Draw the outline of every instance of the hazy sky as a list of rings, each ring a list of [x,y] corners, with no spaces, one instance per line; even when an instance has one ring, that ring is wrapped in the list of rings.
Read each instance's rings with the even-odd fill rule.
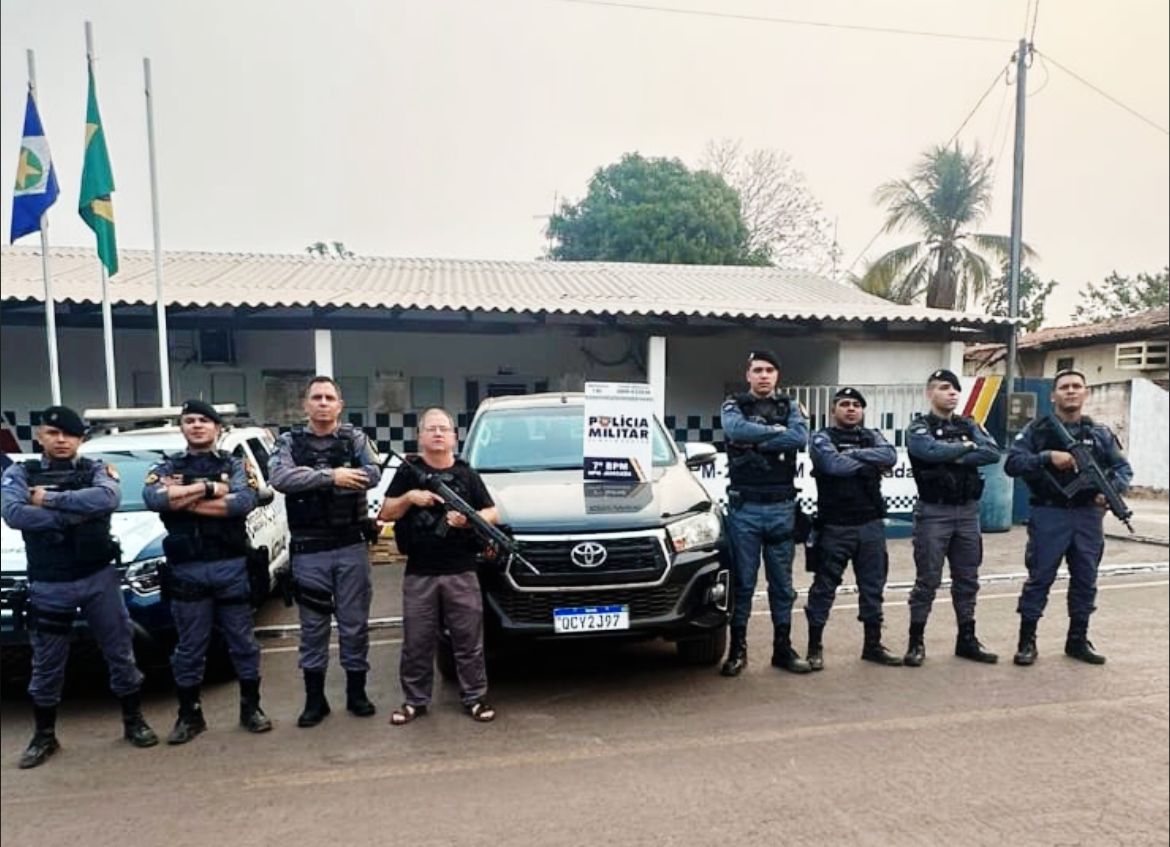
[[[498,259],[536,258],[544,248],[543,225],[555,195],[579,199],[593,170],[631,151],[697,162],[708,139],[727,137],[788,152],[838,227],[845,265],[856,259],[884,217],[871,198],[878,183],[903,175],[923,150],[950,138],[1012,54],[1025,25],[1027,2],[824,0],[670,0],[662,6],[755,16],[959,34],[997,40],[973,41],[678,14],[554,0],[432,0],[424,2],[94,2],[2,0],[0,4],[0,173],[15,174],[26,83],[26,48],[36,50],[40,107],[63,191],[50,216],[53,244],[93,244],[76,211],[86,103],[84,20],[95,24],[99,97],[117,185],[114,203],[121,247],[149,248],[152,244],[142,58],[152,58],[164,248],[297,253],[314,240],[342,240],[358,254]],[[1108,274],[1160,270],[1170,255],[1170,145],[1166,136],[1039,58],[1029,74],[1024,234],[1041,255],[1039,274],[1062,281],[1049,310],[1049,323],[1064,323],[1084,284]],[[1170,123],[1170,3],[1040,0],[1036,47],[1164,128]],[[995,87],[959,138],[999,157],[994,206],[984,231],[1009,232],[1012,88]],[[0,202],[4,238],[10,229],[11,187]],[[878,238],[869,257],[909,237]]]

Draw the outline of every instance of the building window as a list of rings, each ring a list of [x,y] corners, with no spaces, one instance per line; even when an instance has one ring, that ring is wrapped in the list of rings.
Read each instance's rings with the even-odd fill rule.
[[[1074,368],[1074,357],[1061,357],[1056,360],[1056,366],[1055,371],[1058,373],[1065,370],[1070,370]]]
[[[1143,341],[1123,344],[1118,344],[1116,348],[1116,365],[1118,369],[1127,370],[1150,370],[1154,369],[1165,370],[1168,365],[1168,342]]]
[[[161,391],[158,373],[154,371],[134,371],[132,375],[133,395],[133,404],[137,407],[158,407],[161,403]]]
[[[211,377],[212,404],[223,404],[232,403],[242,410],[246,404],[246,383],[245,374],[238,372],[212,372]]]
[[[443,407],[443,379],[439,377],[411,377],[410,382],[411,408],[418,410],[436,406]]]

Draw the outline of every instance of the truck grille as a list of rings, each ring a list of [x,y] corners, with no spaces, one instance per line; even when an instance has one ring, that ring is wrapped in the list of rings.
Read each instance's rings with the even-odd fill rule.
[[[654,588],[630,589],[617,589],[600,592],[580,591],[567,591],[551,593],[503,591],[491,592],[504,615],[516,624],[539,624],[552,626],[553,609],[602,605],[629,605],[631,621],[666,616],[674,611],[686,586],[682,584],[667,584]]]
[[[658,534],[592,538],[587,536],[551,540],[525,539],[521,545],[523,556],[541,573],[537,575],[521,564],[513,564],[511,572],[517,583],[526,586],[610,584],[657,581],[663,574],[668,564]],[[585,544],[590,545],[594,556],[603,549],[604,561],[593,567],[582,566],[580,554],[574,561],[573,550]]]

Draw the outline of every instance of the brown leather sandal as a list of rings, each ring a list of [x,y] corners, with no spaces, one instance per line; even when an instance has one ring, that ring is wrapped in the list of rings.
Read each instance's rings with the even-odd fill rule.
[[[390,724],[397,726],[402,726],[411,722],[427,713],[427,705],[421,705],[417,706],[407,703],[403,703],[401,707],[393,711],[390,716]]]
[[[471,718],[477,722],[490,722],[494,720],[496,716],[495,709],[482,700],[479,700],[472,703],[464,705],[464,709]]]

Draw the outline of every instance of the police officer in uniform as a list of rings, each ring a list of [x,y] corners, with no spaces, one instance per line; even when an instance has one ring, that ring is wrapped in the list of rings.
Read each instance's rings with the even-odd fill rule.
[[[110,534],[111,516],[121,502],[120,482],[114,466],[77,455],[86,427],[80,415],[65,406],[46,408],[36,437],[42,448],[42,458],[9,465],[0,483],[3,519],[24,535],[28,572],[28,623],[33,654],[29,693],[34,705],[36,731],[18,763],[21,769],[39,766],[60,747],[55,732],[57,708],[62,692],[74,619],[79,608],[108,664],[111,691],[121,699],[124,737],[136,747],[153,747],[159,741],[141,713],[140,688],[143,678],[134,661],[131,624],[122,595],[121,580],[114,564],[119,554]]]
[[[1017,607],[1021,618],[1018,651],[1013,658],[1016,665],[1031,666],[1037,658],[1036,631],[1062,558],[1067,561],[1069,574],[1068,611],[1070,621],[1065,647],[1067,656],[1092,664],[1105,664],[1105,656],[1097,652],[1088,638],[1089,619],[1095,608],[1097,570],[1104,550],[1103,520],[1105,501],[1102,493],[1090,487],[1069,497],[1062,492],[1079,472],[1075,460],[1056,436],[1050,417],[1032,420],[1012,444],[1005,468],[1009,476],[1022,477],[1031,491],[1026,560],[1028,575]],[[1073,438],[1090,446],[1096,461],[1119,494],[1125,491],[1132,479],[1133,472],[1114,433],[1081,413],[1087,396],[1085,376],[1078,371],[1069,369],[1055,375],[1052,397],[1055,414]]]
[[[185,452],[170,457],[153,467],[144,480],[143,499],[148,508],[159,513],[168,533],[163,545],[167,561],[163,581],[179,637],[171,660],[179,704],[178,717],[166,743],[183,745],[207,728],[199,699],[213,623],[218,622],[240,683],[240,724],[251,733],[267,732],[273,726],[260,707],[260,649],[254,637],[249,576],[246,515],[257,506],[257,479],[244,460],[215,449],[223,422],[217,410],[201,400],[188,400],[181,409],[180,428],[188,446]],[[267,562],[263,586],[267,588]]]
[[[308,424],[281,435],[270,463],[270,484],[286,495],[285,503],[292,537],[292,574],[294,593],[298,600],[301,631],[299,663],[304,675],[306,703],[297,723],[301,727],[317,726],[331,710],[323,690],[328,665],[331,618],[336,615],[340,646],[340,662],[347,674],[347,710],[364,718],[376,712],[365,691],[368,669],[368,621],[372,589],[367,543],[376,529],[368,516],[366,491],[379,483],[380,471],[366,435],[357,427],[339,422],[344,403],[337,383],[328,376],[315,376],[308,385],[304,403]]]
[[[729,484],[728,489],[728,538],[735,561],[734,605],[731,622],[731,640],[728,656],[720,671],[725,676],[738,676],[748,664],[746,636],[762,551],[774,632],[772,665],[796,673],[807,673],[812,669],[791,647],[791,612],[796,595],[791,581],[794,544],[796,453],[807,444],[808,430],[806,418],[799,404],[787,395],[778,393],[779,361],[773,352],[759,349],[748,354],[746,380],[750,391],[728,398],[721,407],[721,424],[727,444]]]
[[[996,463],[1002,452],[993,438],[974,420],[954,415],[961,388],[957,375],[943,368],[930,374],[926,391],[930,413],[914,421],[907,430],[907,449],[919,495],[914,511],[913,546],[917,579],[909,597],[910,617],[909,643],[903,664],[917,668],[925,660],[924,631],[941,578],[944,559],[950,562],[953,603],[959,628],[954,655],[980,662],[995,663],[999,657],[985,649],[976,636],[975,611],[982,551],[979,502],[984,486],[977,467]]]
[[[865,636],[861,659],[891,666],[902,665],[901,658],[889,652],[881,642],[883,592],[888,570],[884,524],[885,504],[880,480],[897,462],[897,453],[878,430],[863,428],[866,399],[856,388],[842,387],[834,396],[833,425],[820,430],[811,438],[810,453],[816,479],[818,499],[817,520],[819,562],[805,607],[809,633],[808,663],[815,672],[824,668],[822,635],[847,563],[852,560],[860,598],[859,620],[863,623]]]

